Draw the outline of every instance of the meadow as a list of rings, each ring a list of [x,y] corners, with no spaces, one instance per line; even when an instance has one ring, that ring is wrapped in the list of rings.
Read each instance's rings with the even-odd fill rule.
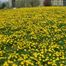
[[[34,7],[32,8],[20,8],[12,9],[0,10],[0,66],[66,66],[66,7]]]

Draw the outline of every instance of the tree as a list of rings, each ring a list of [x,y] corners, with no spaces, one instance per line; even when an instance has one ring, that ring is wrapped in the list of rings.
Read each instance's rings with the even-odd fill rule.
[[[31,7],[40,5],[40,4],[39,0],[17,0],[15,4],[16,4],[17,7],[30,7],[31,5]]]
[[[1,1],[0,4],[0,10],[2,6],[2,5]]]
[[[12,7],[15,7],[15,0],[12,0]]]
[[[45,6],[51,6],[51,0],[45,0],[44,3]]]
[[[35,6],[41,5],[40,4],[39,0],[31,0],[31,3],[30,3],[32,7]]]
[[[0,2],[0,9],[7,8],[9,7],[9,3],[7,2],[2,2],[4,3]]]

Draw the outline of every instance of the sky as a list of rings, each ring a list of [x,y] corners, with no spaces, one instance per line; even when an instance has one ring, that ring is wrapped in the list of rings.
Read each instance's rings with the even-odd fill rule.
[[[6,0],[0,0],[2,2],[8,1]]]

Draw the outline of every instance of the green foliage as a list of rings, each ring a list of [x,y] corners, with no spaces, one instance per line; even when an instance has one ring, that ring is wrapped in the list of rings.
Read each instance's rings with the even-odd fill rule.
[[[16,1],[15,5],[16,3],[16,7],[30,7],[39,6],[40,4],[39,0],[23,0],[19,1],[20,0]]]

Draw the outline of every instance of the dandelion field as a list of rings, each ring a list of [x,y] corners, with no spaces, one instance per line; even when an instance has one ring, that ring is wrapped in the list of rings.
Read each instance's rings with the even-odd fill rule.
[[[42,8],[38,7],[34,7],[36,8],[20,8],[14,9],[0,10],[0,66],[66,66],[66,7],[40,7]]]

